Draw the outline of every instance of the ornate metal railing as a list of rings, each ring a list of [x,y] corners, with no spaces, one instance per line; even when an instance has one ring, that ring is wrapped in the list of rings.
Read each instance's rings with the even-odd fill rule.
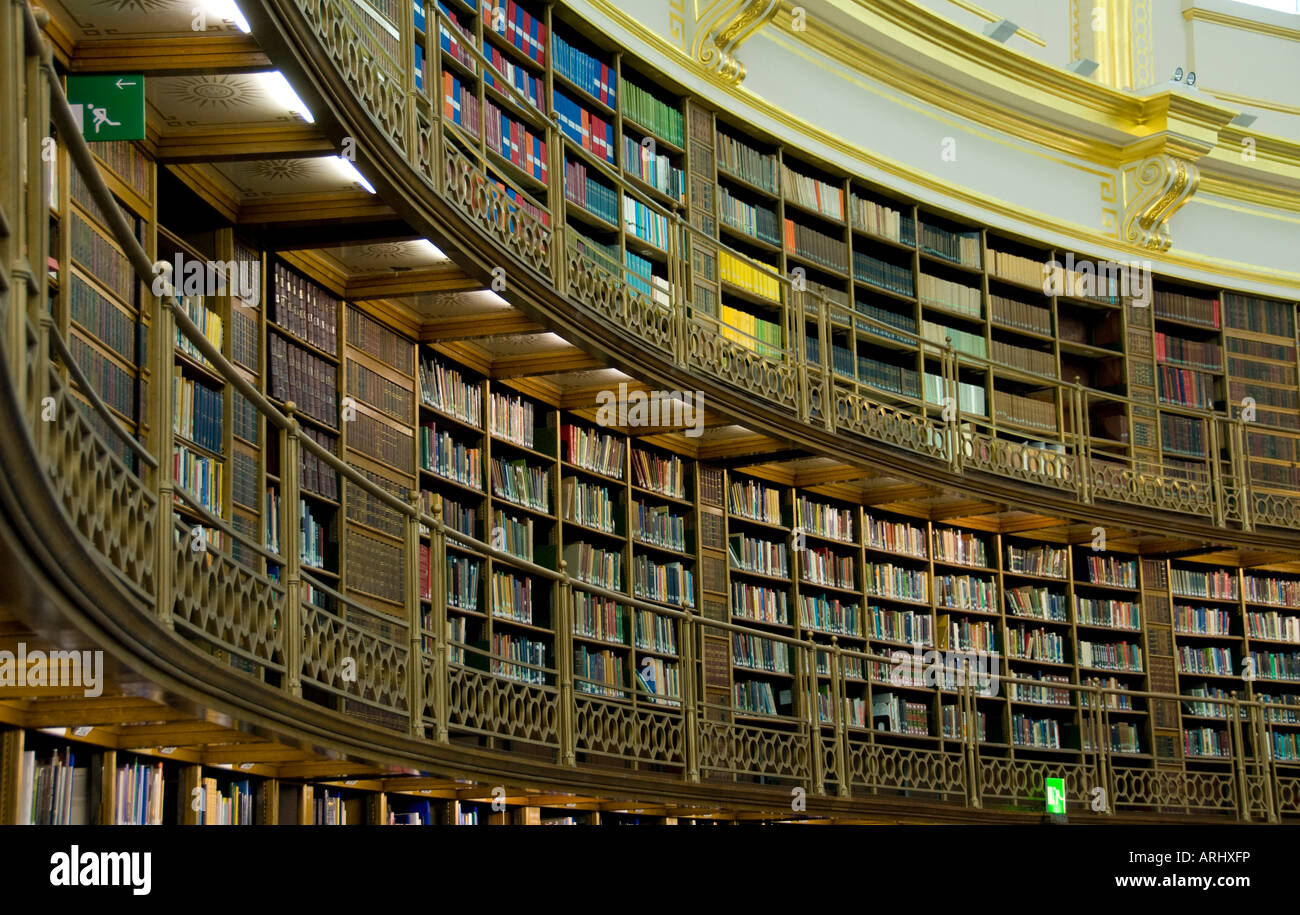
[[[749,793],[771,784],[774,809],[787,804],[791,785],[811,795],[922,797],[931,802],[1042,811],[1047,777],[1062,777],[1076,812],[1213,816],[1265,822],[1300,815],[1300,762],[1273,756],[1275,727],[1300,707],[1233,698],[1210,702],[1224,711],[1224,756],[1117,752],[1108,739],[1111,710],[1127,703],[1207,701],[1197,697],[1052,683],[1070,695],[1086,739],[1069,754],[1017,743],[993,744],[981,737],[978,712],[989,705],[961,666],[945,668],[929,695],[952,700],[954,725],[923,736],[880,732],[868,712],[874,691],[912,684],[908,658],[844,649],[835,638],[794,638],[701,617],[691,607],[671,608],[575,580],[562,560],[555,570],[524,561],[447,526],[436,503],[431,514],[379,487],[302,433],[292,404],[281,411],[250,385],[195,326],[175,297],[150,298],[150,371],[154,378],[170,378],[175,331],[187,337],[220,375],[254,405],[280,440],[282,505],[298,504],[303,448],[400,517],[404,528],[403,615],[379,614],[327,586],[302,561],[295,511],[282,511],[278,550],[268,550],[193,504],[200,525],[178,524],[174,502],[187,499],[171,476],[171,385],[148,387],[149,443],[124,442],[139,459],[127,467],[102,436],[122,434],[110,423],[102,435],[71,402],[65,372],[97,413],[108,410],[80,372],[49,317],[44,272],[28,268],[26,250],[47,250],[49,229],[39,172],[39,138],[33,130],[20,152],[29,164],[28,186],[7,181],[0,204],[0,310],[4,317],[2,392],[38,459],[34,468],[5,468],[42,481],[20,497],[50,502],[68,533],[79,538],[98,565],[79,574],[100,576],[144,622],[172,635],[171,649],[197,672],[229,667],[246,674],[251,697],[271,694],[333,712],[341,737],[355,717],[426,745],[431,766],[457,736],[529,744],[551,764],[557,785],[574,766],[607,768],[612,793],[631,765],[660,780],[745,782]],[[829,425],[843,412],[869,435],[897,440],[939,460],[996,462],[1055,482],[1080,476],[1079,464],[1010,447],[960,414],[930,419],[868,400],[861,391],[820,376],[817,396],[786,378],[817,378],[815,371],[787,374],[801,363],[764,355],[760,368],[798,413],[819,403]],[[449,540],[552,584],[554,663],[528,661],[450,638],[445,573]],[[677,683],[654,689],[595,682],[574,672],[575,595],[583,594],[669,619],[679,659]],[[4,104],[19,104],[33,124],[52,120],[138,276],[151,279],[150,261],[125,224],[72,119],[30,9],[10,1],[11,16],[0,28],[7,74],[15,55],[30,64]],[[779,709],[742,708],[705,691],[703,657],[709,637],[727,642],[737,633],[785,644],[793,686]],[[429,531],[432,589],[427,614],[421,600],[418,554],[422,527]],[[942,349],[946,391],[957,377],[957,356]],[[677,323],[679,347],[690,327],[703,343],[708,321]],[[726,358],[751,366],[756,353],[725,350]],[[992,684],[1043,683],[1002,674]],[[866,682],[865,708],[849,699]],[[864,681],[848,675],[849,666],[872,672]],[[658,315],[660,302],[635,306]],[[613,308],[634,307],[618,293]],[[147,669],[152,658],[127,659]]]

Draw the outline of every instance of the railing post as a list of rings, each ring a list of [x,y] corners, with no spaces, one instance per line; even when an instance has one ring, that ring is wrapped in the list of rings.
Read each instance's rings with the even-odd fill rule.
[[[561,765],[576,766],[576,746],[572,643],[573,590],[567,570],[567,562],[562,559],[558,562],[561,579],[557,586],[558,599],[555,617],[557,678],[559,687],[559,761]]]
[[[297,408],[295,402],[285,402],[284,410],[289,422],[280,432],[281,532],[281,549],[285,564],[285,607],[283,637],[286,672],[284,688],[291,696],[300,697],[302,693],[303,646],[305,636],[302,597],[299,490],[300,446],[300,427],[296,418]]]
[[[1258,760],[1257,765],[1264,792],[1264,803],[1267,821],[1271,823],[1277,823],[1280,817],[1277,805],[1277,793],[1275,789],[1276,766],[1268,731],[1268,724],[1265,707],[1253,703],[1250,707],[1251,720],[1254,733],[1254,744]]]
[[[963,683],[959,685],[962,714],[961,728],[968,776],[967,787],[967,806],[976,809],[982,808],[981,781],[978,750],[979,734],[979,725],[977,707],[974,696],[974,682],[972,677],[966,677]]]
[[[424,658],[423,645],[423,619],[420,588],[420,549],[419,490],[410,490],[407,497],[413,511],[404,517],[404,594],[406,606],[408,630],[407,695],[410,734],[415,737],[423,737],[423,719],[425,700]]]
[[[949,455],[950,469],[955,473],[960,473],[962,465],[962,460],[959,423],[960,415],[957,372],[957,360],[951,338],[946,338],[941,358],[941,376],[943,387],[942,417],[946,423],[949,442]]]
[[[823,419],[827,431],[833,433],[835,429],[836,407],[834,397],[834,387],[829,356],[830,352],[829,311],[828,301],[824,289],[819,291],[818,300],[819,368],[823,389]]]
[[[1102,789],[1105,806],[1103,812],[1107,814],[1114,814],[1111,791],[1113,786],[1111,751],[1109,737],[1109,703],[1107,694],[1099,692],[1090,694],[1094,709],[1093,714],[1095,721],[1095,740],[1097,744],[1096,770],[1097,786]]]
[[[1216,418],[1210,416],[1206,421],[1208,429],[1208,454],[1210,461],[1210,481],[1212,500],[1212,515],[1213,523],[1219,527],[1224,526],[1224,511],[1222,485],[1222,473],[1218,422]]]
[[[805,725],[808,730],[808,743],[810,755],[810,773],[812,793],[818,795],[825,795],[825,769],[822,747],[817,687],[817,673],[816,660],[818,649],[815,643],[808,642],[798,648],[806,660],[802,670],[803,682],[803,701],[805,709]]]
[[[851,792],[848,780],[848,758],[846,714],[847,702],[844,685],[842,650],[838,644],[838,636],[833,635],[830,656],[831,668],[833,719],[835,739],[835,766],[839,797],[851,797]]]
[[[1238,819],[1247,822],[1251,821],[1245,757],[1245,748],[1241,725],[1241,705],[1240,700],[1233,698],[1231,708],[1231,731],[1233,767]]]
[[[1091,502],[1091,485],[1088,428],[1088,420],[1083,387],[1076,376],[1071,392],[1071,401],[1074,420],[1075,452],[1077,473],[1076,488],[1080,502],[1086,504]]]
[[[157,502],[155,571],[157,599],[155,611],[160,622],[169,629],[172,625],[174,605],[175,540],[174,536],[175,460],[173,415],[174,411],[172,378],[173,374],[175,327],[171,304],[172,288],[170,279],[162,297],[151,296],[155,305],[150,333],[152,348],[151,377],[145,387],[149,401],[147,419],[151,427],[152,450],[158,460],[155,475]]]
[[[685,763],[684,768],[686,782],[698,783],[700,779],[698,750],[699,700],[699,685],[697,679],[696,651],[697,637],[697,618],[692,614],[689,619],[681,621],[680,643],[683,672],[681,680]]]
[[[430,626],[433,642],[433,705],[435,724],[435,740],[444,744],[449,741],[449,713],[450,658],[453,650],[447,630],[446,541],[441,494],[434,493],[432,498],[431,513],[435,522],[430,531],[429,575],[430,579]]]
[[[1234,471],[1237,478],[1237,488],[1239,496],[1242,529],[1249,532],[1253,530],[1255,509],[1252,481],[1250,471],[1249,439],[1245,429],[1246,422],[1243,413],[1232,427],[1235,454]]]

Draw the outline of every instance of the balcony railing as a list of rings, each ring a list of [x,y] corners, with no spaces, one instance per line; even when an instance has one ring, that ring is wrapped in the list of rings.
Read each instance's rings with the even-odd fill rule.
[[[1271,749],[1279,717],[1300,715],[1300,706],[1052,683],[1079,708],[1088,740],[1048,764],[1037,742],[992,749],[979,733],[980,690],[990,686],[960,657],[931,686],[953,706],[952,727],[902,741],[875,729],[849,701],[849,667],[871,671],[882,689],[908,683],[907,659],[846,649],[832,636],[825,643],[752,630],[600,588],[508,554],[446,525],[438,504],[430,514],[380,488],[303,433],[292,407],[282,411],[266,400],[200,332],[175,297],[151,298],[151,375],[170,378],[176,329],[261,413],[280,445],[282,505],[298,504],[300,452],[305,449],[401,518],[405,536],[404,617],[381,614],[334,591],[302,565],[294,512],[283,512],[277,550],[270,550],[194,505],[213,537],[177,523],[171,454],[171,385],[148,385],[152,438],[146,447],[123,436],[140,457],[138,473],[121,462],[75,405],[65,371],[114,429],[111,416],[72,359],[49,315],[44,272],[29,269],[26,250],[47,250],[48,217],[43,196],[10,180],[0,201],[0,285],[6,410],[21,420],[6,453],[27,447],[34,461],[4,468],[14,479],[34,481],[21,498],[49,501],[96,561],[79,575],[98,576],[147,622],[174,636],[167,646],[195,670],[223,666],[246,672],[249,687],[334,711],[339,736],[349,732],[350,715],[426,744],[430,761],[458,735],[482,735],[530,744],[559,767],[608,765],[612,784],[629,763],[658,766],[657,778],[693,783],[716,776],[801,786],[812,794],[864,799],[881,795],[919,796],[959,806],[1008,805],[1041,810],[1045,778],[1063,774],[1070,802],[1102,814],[1137,812],[1262,821],[1300,816],[1300,761],[1276,759]],[[996,427],[956,414],[936,419],[902,410],[805,363],[796,350],[769,357],[721,336],[712,321],[654,301],[569,262],[570,247],[537,230],[493,218],[542,269],[561,263],[568,287],[584,289],[584,308],[648,328],[645,341],[736,383],[759,385],[795,416],[897,445],[956,466],[1000,467],[1008,475],[1092,495],[1138,484],[1136,467],[1104,476],[1088,468],[1079,426],[1051,441],[1067,450],[1042,449],[1000,439]],[[445,571],[449,540],[552,583],[557,594],[553,662],[536,663],[448,637]],[[601,684],[574,673],[575,594],[584,593],[670,619],[680,656],[679,684],[652,691]],[[5,72],[26,74],[5,101],[35,123],[53,122],[139,277],[151,280],[150,260],[125,225],[72,119],[30,9],[0,25]],[[787,712],[718,703],[704,688],[701,660],[707,635],[729,641],[735,633],[785,644],[794,680]],[[1214,756],[1120,752],[1107,738],[1115,711],[1126,705],[1190,702],[1223,710]],[[432,612],[423,616],[417,554],[422,525],[431,532]],[[459,166],[452,169],[476,212],[487,212],[489,193]],[[963,359],[943,346],[944,390],[951,396]],[[20,153],[29,164],[41,162],[39,132],[31,130]],[[1071,415],[1082,418],[1084,391],[1069,387]],[[997,685],[1044,684],[995,671]],[[839,317],[819,301],[820,326]],[[1244,516],[1253,503],[1239,499],[1233,510]],[[278,580],[267,575],[268,563],[282,569]],[[35,166],[26,180],[42,187]],[[7,31],[20,20],[25,34]]]

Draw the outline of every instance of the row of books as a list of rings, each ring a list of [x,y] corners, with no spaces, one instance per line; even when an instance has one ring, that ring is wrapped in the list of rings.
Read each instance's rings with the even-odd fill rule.
[[[853,251],[853,273],[856,280],[869,283],[904,296],[914,296],[913,272],[910,266],[902,266],[888,262],[859,251]]]
[[[864,590],[870,595],[919,602],[929,602],[929,575],[927,571],[895,566],[888,563],[867,563],[864,568]]]
[[[861,607],[856,603],[849,603],[821,594],[799,594],[801,626],[823,632],[842,635],[861,636],[862,628]]]
[[[992,259],[991,268],[992,273],[1001,278],[1029,286],[1042,286],[1044,281],[1044,260],[1021,256],[1002,251],[991,249],[989,253]]]
[[[639,649],[667,654],[677,654],[677,629],[673,619],[644,610],[632,610],[634,637],[634,644]],[[664,682],[664,677],[657,677],[656,682]]]
[[[957,564],[988,567],[987,541],[973,533],[957,529],[936,527],[932,529],[932,552],[935,560]]]
[[[1137,564],[1135,560],[1121,560],[1111,556],[1088,555],[1084,566],[1087,574],[1088,582],[1115,586],[1133,589],[1137,588]]]
[[[732,645],[733,649],[733,661],[737,666],[776,673],[791,673],[789,647],[786,643],[742,633],[733,633]]]
[[[941,347],[946,347],[949,340],[956,352],[982,358],[987,357],[987,344],[983,335],[928,321],[922,321],[920,334],[924,339]]]
[[[920,245],[922,250],[932,255],[960,264],[977,268],[981,266],[980,239],[978,232],[954,232],[923,223],[920,227]]]
[[[136,307],[136,278],[129,262],[116,245],[85,222],[77,211],[73,211],[71,239],[71,257],[120,300],[125,306]]]
[[[632,590],[636,597],[677,606],[694,606],[694,574],[680,561],[660,563],[644,555],[635,555],[632,562]]]
[[[565,449],[565,458],[569,463],[622,480],[625,449],[625,442],[622,438],[567,423],[563,428],[561,441]]]
[[[637,500],[634,505],[636,541],[683,552],[687,551],[686,528],[686,519],[668,506],[648,504]]]
[[[998,649],[997,629],[991,621],[975,621],[962,617],[951,617],[945,614],[938,615],[940,648],[965,652],[978,651],[992,652]]]
[[[586,693],[614,697],[624,697],[626,689],[629,685],[625,659],[608,649],[596,650],[580,644],[574,652],[574,669],[577,690]]]
[[[319,569],[326,569],[326,546],[328,538],[329,522],[322,522],[306,501],[299,501],[300,534],[300,559],[303,564]]]
[[[1153,312],[1157,318],[1168,318],[1218,329],[1221,324],[1220,302],[1215,299],[1156,289],[1153,296]]]
[[[737,230],[770,244],[776,245],[780,243],[778,231],[778,217],[774,211],[764,207],[751,204],[740,198],[732,195],[726,185],[718,185],[718,214],[723,223]]]
[[[655,152],[654,147],[647,143],[639,143],[632,137],[623,135],[623,166],[625,171],[674,200],[683,201],[685,197],[685,174],[683,170],[674,166],[668,156]]]
[[[956,408],[962,414],[985,416],[987,412],[985,387],[981,384],[959,381],[957,387]],[[926,372],[924,376],[925,400],[929,403],[938,406],[947,406],[949,397],[944,377],[938,374]]]
[[[419,389],[422,403],[458,418],[474,427],[482,427],[482,387],[468,382],[460,371],[447,365],[439,359],[427,357],[421,360],[419,367]]]
[[[1215,380],[1213,376],[1200,372],[1167,365],[1160,365],[1156,367],[1160,397],[1163,402],[1202,409],[1213,409],[1217,399]]]
[[[843,239],[832,236],[812,227],[796,222],[790,218],[785,218],[783,238],[785,250],[831,269],[842,271],[846,269],[846,249]]]
[[[844,191],[842,187],[800,173],[792,169],[788,165],[782,164],[782,189],[785,199],[839,221],[844,221]],[[843,249],[843,241],[839,240],[839,245]]]
[[[654,95],[635,84],[621,78],[619,84],[623,99],[622,113],[625,118],[678,146],[683,145],[684,138],[682,116],[679,108],[664,102]]]
[[[536,429],[535,407],[533,403],[516,395],[493,393],[489,399],[489,428],[492,434],[506,440],[525,447],[533,448]]]
[[[553,43],[553,68],[571,83],[579,87],[590,96],[611,108],[616,107],[616,90],[614,69],[566,41],[562,35],[556,34]]]
[[[1215,342],[1193,340],[1157,331],[1153,336],[1156,362],[1168,362],[1184,364],[1193,367],[1216,371],[1222,368],[1222,348]]]
[[[599,158],[611,163],[615,163],[614,124],[589,111],[560,90],[555,90],[552,101],[561,130],[577,144]]]
[[[274,272],[275,290],[272,318],[283,329],[330,355],[337,354],[337,323],[340,301],[318,285],[280,264],[276,264]]]
[[[969,575],[956,576],[945,575],[934,578],[935,597],[936,603],[947,608],[963,610],[976,610],[988,613],[997,613],[997,587],[994,579],[984,579]]]
[[[668,218],[630,195],[624,195],[623,200],[623,223],[625,230],[639,239],[661,250],[666,250],[668,245]]]
[[[1036,374],[1052,377],[1057,377],[1056,356],[1049,350],[1036,350],[1014,345],[995,339],[991,343],[991,357],[994,362]]]
[[[899,210],[853,194],[851,198],[851,217],[853,226],[865,232],[903,244],[910,245],[915,244],[915,230],[914,219]]]
[[[491,660],[490,672],[494,675],[528,683],[543,684],[547,682],[546,670],[537,669],[546,667],[547,647],[544,642],[514,635],[510,633],[493,632],[491,642],[491,653],[496,656]]]
[[[180,302],[186,314],[196,325],[207,341],[211,343],[219,352],[222,348],[223,332],[222,319],[218,313],[204,305],[202,296],[183,296]],[[176,348],[203,365],[211,365],[200,352],[197,345],[177,327],[176,332]],[[120,321],[126,315],[106,300],[99,296],[101,306],[108,314],[117,318],[114,324],[120,326],[126,322]],[[129,350],[114,348],[120,353],[124,354]]]
[[[875,638],[915,645],[930,646],[934,640],[933,621],[931,615],[910,610],[903,611],[886,609],[873,605],[868,609],[870,625],[868,635]]]
[[[789,623],[787,596],[785,591],[741,581],[731,582],[732,614],[736,619],[786,625]]]
[[[129,363],[138,363],[137,350],[143,353],[143,327],[131,314],[116,305],[74,271],[71,275],[69,302],[72,319],[94,339],[107,346]],[[178,331],[177,345],[193,349],[193,344]],[[218,317],[216,324],[218,347],[220,344],[220,322]],[[200,305],[202,312],[212,313]],[[191,301],[191,297],[186,297],[182,302]]]
[[[472,71],[477,72],[477,64],[469,48],[476,47],[477,42],[471,30],[442,2],[438,0],[438,7],[442,14],[439,24],[439,39],[441,50],[455,59]]]
[[[629,250],[624,252],[624,258],[628,271],[626,279],[629,286],[646,297],[664,306],[670,305],[671,291],[667,278],[654,273],[655,264]]]
[[[484,51],[484,56],[501,76],[495,78],[490,70],[485,70],[484,77],[488,87],[497,87],[500,78],[520,92],[539,111],[543,109],[545,101],[545,93],[544,82],[531,74],[523,67],[513,62],[495,47],[489,47]]]
[[[633,448],[631,462],[634,486],[675,498],[681,499],[685,498],[685,467],[680,457],[676,455],[666,456]]]
[[[86,825],[89,821],[89,768],[76,768],[76,754],[68,747],[61,751],[54,750],[47,761],[38,762],[36,751],[23,751],[17,787],[18,803],[16,825]]]
[[[1052,324],[1051,310],[1045,307],[1034,305],[1004,296],[991,293],[989,297],[993,321],[1002,325],[1038,334],[1051,336]]]
[[[733,568],[743,571],[783,577],[789,577],[789,565],[786,544],[782,542],[774,542],[750,537],[741,532],[729,536],[729,551]]]
[[[1228,291],[1223,298],[1223,319],[1226,327],[1255,333],[1283,338],[1293,342],[1296,334],[1296,307],[1294,303],[1267,300]]]
[[[722,338],[733,341],[766,357],[778,359],[783,356],[782,344],[783,336],[781,325],[758,317],[749,312],[724,304],[720,308]]]
[[[584,542],[566,544],[563,554],[567,565],[568,574],[582,581],[612,590],[620,590],[622,586],[622,566],[623,556],[621,552],[603,549]]]
[[[918,286],[920,299],[922,304],[947,310],[978,319],[982,317],[981,289],[921,272]]]
[[[533,133],[523,124],[503,113],[493,102],[484,100],[485,121],[484,138],[489,148],[532,177],[544,183],[548,180],[548,154],[546,141]]]
[[[1260,652],[1252,650],[1249,654],[1256,675],[1262,679],[1300,681],[1300,653],[1279,653],[1268,651]]]
[[[1133,672],[1142,672],[1141,649],[1139,645],[1125,642],[1119,643],[1095,643],[1087,641],[1079,641],[1077,646],[1078,652],[1078,661],[1081,667],[1086,667]]]
[[[1009,425],[1016,425],[1046,432],[1056,432],[1058,424],[1057,406],[1054,400],[1043,400],[1038,396],[1027,397],[996,389],[995,394],[996,415],[998,420]],[[1051,391],[1039,396],[1053,396]]]
[[[729,507],[732,514],[774,525],[782,525],[780,491],[751,479],[732,479],[728,487]]]
[[[1008,628],[1006,652],[1009,658],[1020,660],[1029,660],[1065,663],[1065,638],[1061,633],[1044,629],[1028,630],[1021,627]]]
[[[1273,604],[1300,609],[1300,580],[1267,578],[1247,574],[1244,578],[1244,592],[1247,602]]]
[[[477,560],[464,556],[448,555],[447,560],[447,599],[449,608],[475,612],[479,610],[479,585],[482,565]],[[460,641],[464,641],[463,619],[461,622]]]
[[[795,502],[796,520],[799,529],[824,537],[849,543],[854,542],[854,513],[851,509],[839,508],[823,503],[814,501],[801,493]]]
[[[223,795],[216,778],[205,777],[202,786],[202,796],[203,800],[200,818],[201,825],[254,825],[254,794],[249,780],[238,780],[228,785]]]
[[[117,767],[115,782],[113,825],[162,825],[165,785],[163,762],[147,764],[139,760]]]
[[[577,590],[573,592],[574,606],[574,634],[595,640],[623,644],[627,643],[625,627],[626,618],[622,606],[609,599],[598,597],[587,592]]]
[[[338,427],[338,395],[336,366],[279,336],[273,334],[269,340],[269,371],[271,396],[283,402],[293,401],[302,412],[328,426]]]
[[[186,378],[179,364],[175,369],[172,381],[174,410],[173,417],[173,429],[175,433],[210,451],[220,453],[223,446],[223,392],[196,381]]]
[[[1006,571],[1056,578],[1066,578],[1068,573],[1069,551],[1064,548],[1055,548],[1048,546],[1022,547],[1009,543],[1006,550]]]
[[[615,532],[615,502],[608,488],[569,477],[562,480],[561,495],[561,503],[564,519],[609,533]]]
[[[202,456],[192,451],[183,445],[178,444],[175,449],[173,461],[174,478],[177,485],[183,488],[210,512],[218,516],[222,515],[222,503],[224,464],[218,459]]]
[[[872,695],[872,714],[873,722],[878,730],[921,736],[929,735],[928,714],[925,704],[906,700],[901,696],[887,691]]]
[[[866,545],[874,549],[919,558],[926,558],[925,532],[922,528],[908,523],[876,518],[868,514],[864,516],[866,535]]]
[[[618,191],[589,176],[583,162],[565,159],[565,194],[566,200],[602,219],[612,225],[616,225],[618,218]]]
[[[1090,598],[1076,595],[1076,619],[1079,624],[1111,628],[1136,630],[1140,628],[1140,613],[1136,602],[1118,600]]]
[[[808,583],[848,590],[856,590],[853,556],[840,556],[827,547],[816,547],[802,551],[803,580]]]
[[[444,70],[442,74],[443,108],[444,118],[464,129],[472,136],[476,138],[480,137],[480,125],[481,121],[478,97],[472,86],[462,83],[459,78]]]
[[[492,32],[503,37],[531,60],[540,65],[545,65],[548,32],[545,24],[527,12],[513,0],[505,0],[504,4],[494,7],[484,3],[482,10],[482,17],[485,32]]]
[[[1056,719],[1045,719],[1033,718],[1022,713],[1013,713],[1011,727],[1013,744],[1019,746],[1052,749],[1061,749],[1060,724]]]
[[[1070,680],[1069,676],[1046,674],[1038,670],[1031,676],[1045,685],[1022,683],[1010,683],[1008,689],[1009,698],[1014,701],[1043,705],[1057,705],[1064,706],[1073,704],[1070,690],[1046,685],[1052,683],[1068,684]]]
[[[718,130],[716,138],[717,163],[719,168],[749,183],[775,194],[777,189],[777,161],[775,156],[762,153],[740,140]]]
[[[507,501],[545,513],[549,513],[550,499],[547,468],[531,466],[523,459],[508,461],[494,456],[491,461],[491,473],[494,495]]]
[[[533,580],[527,577],[519,576],[509,572],[494,570],[492,574],[490,603],[493,616],[527,624],[534,623]]]
[[[481,490],[483,485],[483,470],[481,456],[481,449],[460,443],[448,431],[439,431],[434,423],[420,426],[421,468],[466,486]]]
[[[1006,594],[1008,608],[1014,615],[1061,622],[1068,621],[1067,599],[1066,595],[1050,591],[1046,588],[1021,587],[1009,589]]]
[[[73,333],[70,346],[74,359],[102,400],[130,423],[135,418],[137,398],[137,379],[101,351],[91,345],[78,333]]]
[[[1172,613],[1174,630],[1179,633],[1203,635],[1230,635],[1232,627],[1230,614],[1223,610],[1195,606],[1175,605]]]
[[[1213,599],[1236,600],[1239,595],[1238,581],[1235,574],[1226,570],[1218,570],[1203,572],[1183,568],[1173,567],[1170,571],[1170,584],[1172,592],[1177,596],[1194,597]]]

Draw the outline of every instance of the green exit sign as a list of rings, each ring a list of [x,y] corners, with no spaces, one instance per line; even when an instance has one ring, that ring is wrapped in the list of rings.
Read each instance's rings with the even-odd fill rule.
[[[1046,778],[1044,782],[1046,812],[1050,815],[1065,815],[1066,809],[1065,779],[1061,778]]]
[[[83,137],[88,141],[140,140],[145,138],[145,102],[144,79],[143,74],[118,74],[114,75],[69,76],[67,80],[67,96],[74,115],[78,120]]]

